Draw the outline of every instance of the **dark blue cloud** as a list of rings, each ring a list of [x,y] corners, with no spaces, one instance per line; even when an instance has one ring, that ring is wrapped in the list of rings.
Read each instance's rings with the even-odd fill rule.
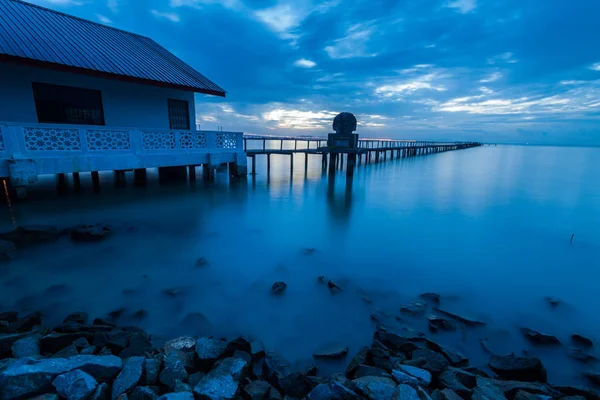
[[[510,0],[424,0],[420,1],[374,0],[148,0],[34,0],[40,4],[149,36],[228,90],[226,100],[198,95],[198,120],[206,130],[219,125],[227,129],[261,133],[323,134],[328,132],[330,116],[343,109],[359,115],[361,134],[369,136],[393,136],[500,141],[536,141],[544,143],[600,144],[597,128],[600,117],[600,63],[600,48],[595,44],[600,34],[600,2],[587,0],[556,0],[534,1]]]

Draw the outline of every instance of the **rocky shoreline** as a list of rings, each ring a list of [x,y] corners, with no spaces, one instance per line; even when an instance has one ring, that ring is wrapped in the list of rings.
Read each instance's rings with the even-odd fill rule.
[[[430,339],[423,334],[407,328],[393,331],[378,324],[371,344],[351,357],[347,356],[348,348],[342,348],[314,354],[314,359],[345,360],[347,366],[344,373],[321,377],[316,366],[293,371],[288,363],[276,354],[265,350],[262,343],[239,337],[230,341],[209,337],[182,337],[166,341],[148,334],[139,328],[117,325],[108,320],[96,319],[89,323],[87,314],[81,312],[73,313],[52,329],[43,327],[40,312],[18,318],[17,312],[2,312],[0,316],[0,400],[30,399],[51,400],[62,398],[69,400],[183,400],[200,399],[219,400],[236,399],[257,400],[298,399],[321,400],[331,399],[350,400],[366,399],[439,400],[471,399],[475,400],[600,399],[598,393],[589,388],[554,386],[547,382],[546,371],[540,358],[492,355],[488,363],[494,377],[471,365],[465,356]],[[589,374],[590,383],[600,383],[600,374]]]

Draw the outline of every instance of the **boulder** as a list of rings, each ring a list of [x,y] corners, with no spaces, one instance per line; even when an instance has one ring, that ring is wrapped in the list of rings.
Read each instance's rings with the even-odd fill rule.
[[[335,346],[330,348],[317,352],[313,354],[313,358],[318,359],[344,359],[348,352],[348,348],[343,346]]]
[[[492,380],[477,378],[477,386],[473,390],[471,400],[506,400],[504,393],[500,388],[493,384]]]
[[[394,380],[399,384],[408,384],[413,386],[417,386],[419,382],[417,378],[406,373],[402,371],[396,370],[392,370],[392,375]]]
[[[313,389],[309,383],[306,376],[300,372],[296,372],[286,376],[281,379],[279,383],[283,393],[287,396],[294,398],[303,398],[307,396],[309,392]]]
[[[189,351],[193,350],[196,344],[196,340],[192,337],[188,336],[183,336],[175,339],[169,340],[164,344],[163,348],[164,354],[168,354],[175,351]]]
[[[165,394],[159,397],[158,400],[194,400],[194,396],[189,392],[180,392],[176,393],[171,393]]]
[[[459,322],[467,326],[473,327],[476,326],[481,326],[485,325],[485,322],[474,319],[469,317],[465,317],[449,311],[436,307],[437,308],[433,308],[438,312]]]
[[[287,376],[291,373],[291,369],[289,363],[278,354],[274,352],[268,352],[264,359],[263,368],[263,376],[271,385],[280,390],[282,389],[280,382],[283,378]]]
[[[118,354],[122,358],[128,358],[138,356],[144,356],[152,352],[153,348],[146,334],[139,333],[135,333],[128,336],[128,346],[122,351]]]
[[[118,355],[129,346],[129,337],[128,333],[119,329],[114,329],[106,333],[107,342],[104,345],[114,354]]]
[[[419,396],[420,400],[432,400],[431,396],[428,394],[426,390],[420,387],[417,387],[416,389]]]
[[[548,296],[544,298],[544,299],[549,308],[551,308],[553,309],[558,307],[561,303],[561,301],[554,297]]]
[[[70,322],[74,322],[82,325],[87,324],[88,320],[88,314],[84,312],[75,312],[70,314],[65,318],[64,318],[62,322],[65,323]]]
[[[215,400],[224,400],[233,399],[236,395],[238,391],[240,383],[245,377],[248,367],[247,363],[244,360],[235,358],[225,358],[217,363],[213,369],[205,376],[198,383],[194,388],[194,395],[202,399]]]
[[[149,388],[144,386],[137,386],[131,393],[128,397],[128,400],[156,400],[158,399],[158,395],[153,391]]]
[[[195,267],[200,268],[204,267],[208,265],[208,261],[205,257],[201,257],[199,258],[198,258],[195,264]]]
[[[461,353],[457,351],[441,345],[431,340],[427,340],[426,343],[427,348],[441,354],[449,361],[452,366],[459,367],[466,367],[469,363],[468,358]]]
[[[600,386],[600,373],[594,372],[584,372],[582,375],[586,380],[595,385]]]
[[[271,290],[271,294],[276,295],[282,295],[285,291],[287,287],[287,284],[284,282],[275,282],[272,286]]]
[[[490,379],[477,376],[477,385],[482,387],[490,385],[493,385],[499,388],[507,398],[512,399],[518,391],[525,391],[534,394],[547,395],[555,398],[559,398],[563,396],[559,391],[544,383],[532,382],[528,382],[510,381]]]
[[[181,381],[177,380],[174,387],[173,392],[192,392],[192,389],[190,385]]]
[[[13,242],[9,241],[0,239],[0,261],[10,260],[15,258],[17,254],[17,248],[16,246]]]
[[[126,360],[121,371],[112,385],[112,392],[111,399],[115,400],[124,393],[128,394],[138,385],[142,376],[144,360],[144,357],[132,357]]]
[[[450,389],[462,397],[467,399],[472,393],[472,389],[477,383],[477,377],[475,375],[463,370],[451,367],[449,367],[440,374],[438,381],[440,387]]]
[[[27,400],[59,400],[59,398],[57,394],[53,393],[48,393],[40,395],[38,395],[30,398]]]
[[[591,354],[584,351],[578,348],[572,348],[568,350],[567,355],[571,358],[582,363],[588,363],[598,361],[596,357]]]
[[[462,400],[462,398],[453,391],[450,389],[444,389],[442,390],[438,390],[434,392],[432,396],[433,400]]]
[[[74,227],[70,231],[70,237],[72,241],[79,242],[96,242],[101,241],[113,234],[113,230],[109,226],[98,224],[93,225],[81,225]]]
[[[360,365],[365,363],[366,360],[366,356],[369,349],[368,347],[363,347],[352,359],[347,367],[345,371],[345,376],[350,379],[354,379],[354,372],[356,368]]]
[[[18,319],[18,313],[13,311],[10,311],[6,312],[0,312],[0,321],[6,322],[10,324],[11,323],[16,322]]]
[[[149,358],[144,359],[143,371],[143,375],[141,380],[143,385],[154,385],[157,383],[160,370],[163,362],[159,359]]]
[[[399,371],[409,375],[417,379],[417,383],[421,386],[429,386],[431,383],[432,377],[430,372],[426,370],[419,368],[407,365],[398,365],[397,367]]]
[[[427,303],[418,301],[414,301],[412,302],[407,304],[401,307],[400,310],[402,313],[413,316],[423,316],[427,309]]]
[[[416,349],[412,354],[412,359],[406,362],[407,364],[425,369],[433,374],[438,375],[449,365],[448,361],[445,357],[440,354],[430,350],[426,349]]]
[[[423,339],[413,337],[409,337],[395,333],[378,330],[374,335],[374,339],[379,341],[395,354],[398,353],[409,355],[418,348],[423,348],[424,344]]]
[[[28,226],[26,227],[16,227],[13,231],[0,234],[0,239],[12,242],[15,244],[18,249],[49,242],[59,240],[60,234],[57,228],[53,226]]]
[[[358,394],[363,396],[370,400],[374,400],[391,399],[397,386],[395,382],[390,378],[378,377],[364,377],[352,380],[352,384]]]
[[[586,387],[564,386],[554,386],[554,388],[564,395],[571,396],[579,396],[583,397],[587,399],[600,399],[600,394],[592,389]]]
[[[162,371],[159,376],[159,381],[164,385],[173,390],[177,380],[183,381],[187,379],[188,374],[184,366],[184,362],[180,356],[177,352],[172,352],[165,357],[164,362],[164,367]]]
[[[11,349],[13,357],[17,359],[27,357],[40,357],[40,341],[41,335],[36,334],[34,335],[28,336],[18,340],[12,345]]]
[[[75,344],[71,344],[52,355],[52,358],[68,358],[70,357],[79,355],[79,352],[76,345]]]
[[[92,339],[92,335],[88,332],[66,333],[54,333],[54,332],[44,336],[40,340],[40,345],[42,353],[49,353],[53,354],[72,344],[77,338],[83,337],[89,340]]]
[[[264,357],[266,354],[263,343],[259,341],[253,341],[252,343],[251,341],[250,352],[251,356],[253,360],[255,360]]]
[[[197,373],[190,374],[188,378],[188,382],[192,388],[196,386],[196,385],[206,374],[202,372],[195,372]]]
[[[12,356],[12,345],[17,341],[30,335],[32,333],[11,333],[7,334],[0,334],[0,359]]]
[[[225,353],[225,356],[232,357],[234,353],[238,351],[250,354],[251,350],[251,343],[245,338],[240,336],[228,342]]]
[[[367,376],[377,376],[382,377],[391,378],[390,374],[381,369],[374,367],[362,364],[360,364],[355,368],[351,379],[355,379]]]
[[[406,384],[401,384],[397,386],[392,396],[392,400],[421,400],[419,395],[416,390],[412,387]]]
[[[515,400],[551,400],[553,399],[549,396],[539,395],[529,393],[522,390],[518,391],[514,399]],[[563,397],[562,400],[569,399],[568,397]]]
[[[80,370],[76,370],[60,375],[54,379],[52,384],[55,388],[60,397],[69,400],[83,400],[93,393],[98,385],[98,384],[94,378],[88,374]]]
[[[422,299],[433,305],[438,306],[439,306],[441,297],[438,293],[434,293],[430,292],[428,293],[424,293],[418,296]]]
[[[200,365],[202,369],[207,370],[219,359],[224,356],[227,349],[227,342],[218,339],[210,338],[199,338],[195,343],[195,351]]]
[[[446,318],[440,317],[431,314],[428,318],[428,326],[430,331],[434,332],[443,331],[447,332],[452,331],[456,331],[458,327],[456,323]]]
[[[489,366],[501,379],[528,382],[533,382],[537,381],[542,382],[546,382],[547,378],[547,373],[540,359],[538,358],[522,357],[518,357],[514,355],[500,356],[494,355],[490,357]]]
[[[110,396],[110,389],[108,384],[106,383],[100,383],[96,388],[94,392],[89,398],[88,400],[109,400]]]
[[[343,289],[338,285],[333,282],[334,281],[329,280],[327,283],[327,286],[331,293],[334,294],[343,291]]]
[[[34,312],[10,324],[10,328],[12,332],[26,332],[30,331],[37,326],[41,325],[41,312]]]
[[[83,349],[90,347],[90,345],[88,341],[85,337],[81,337],[77,339],[72,343],[80,350]]]
[[[360,396],[339,382],[333,380],[326,384],[325,383],[317,385],[308,395],[307,398],[309,400],[361,400]]]
[[[541,333],[531,329],[527,328],[521,328],[521,332],[525,337],[529,341],[534,344],[539,345],[561,345],[560,341],[554,336],[547,334]]]
[[[249,400],[262,400],[266,399],[272,387],[268,382],[262,381],[253,381],[244,387],[244,392],[246,396]]]
[[[593,343],[592,340],[586,337],[576,334],[575,334],[571,336],[571,340],[573,344],[577,346],[586,348],[593,347]]]

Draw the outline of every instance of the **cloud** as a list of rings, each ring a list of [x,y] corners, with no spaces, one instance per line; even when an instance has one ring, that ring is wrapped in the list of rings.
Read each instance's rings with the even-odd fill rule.
[[[307,111],[283,107],[279,107],[263,113],[261,118],[265,121],[270,122],[274,122],[277,128],[307,130],[320,128],[325,129],[331,125],[333,118],[339,113],[337,112],[325,110],[317,111]]]
[[[75,5],[80,6],[84,4],[81,1],[77,0],[26,0],[27,2],[35,4],[46,5],[51,5],[68,6]]]
[[[305,68],[312,68],[316,66],[316,63],[310,60],[306,59],[299,59],[294,62],[294,64],[295,66]]]
[[[163,18],[169,20],[173,22],[180,22],[180,18],[178,14],[174,13],[164,12],[160,12],[152,8],[151,13],[158,18]]]
[[[502,78],[502,74],[498,72],[493,72],[486,77],[484,78],[479,81],[481,83],[489,83],[494,82]]]
[[[187,6],[192,7],[198,8],[204,5],[219,5],[227,9],[236,10],[236,11],[243,10],[245,7],[241,0],[170,0],[170,6],[175,8]]]
[[[374,32],[373,22],[366,22],[353,25],[348,28],[344,37],[334,40],[334,44],[325,47],[324,49],[331,59],[342,59],[358,57],[373,57],[377,55],[377,53],[368,51],[368,44]]]
[[[254,14],[257,19],[266,25],[272,30],[285,38],[289,38],[293,29],[297,28],[305,16],[298,10],[294,9],[291,4],[281,3],[272,7],[256,11]]]
[[[509,52],[505,52],[505,53],[500,54],[490,58],[486,62],[491,65],[504,63],[513,64],[518,62],[518,60],[514,58],[513,53]]]
[[[403,76],[400,78],[392,78],[385,84],[377,86],[374,91],[375,94],[386,98],[395,98],[402,99],[413,93],[424,90],[442,92],[448,90],[440,81],[448,78],[451,76],[440,69],[436,69],[431,65],[416,65],[411,68],[400,71]],[[405,76],[407,74],[412,76]]]
[[[97,20],[104,24],[112,24],[112,22],[109,18],[105,16],[100,14],[96,14],[96,18],[99,19]]]
[[[115,14],[119,12],[119,1],[121,0],[108,0],[107,3],[107,7]]]
[[[474,10],[477,6],[477,0],[453,0],[448,2],[447,7],[456,9],[457,12],[465,14],[470,12]]]
[[[592,70],[596,71],[600,71],[600,62],[596,63],[595,63],[589,68]]]

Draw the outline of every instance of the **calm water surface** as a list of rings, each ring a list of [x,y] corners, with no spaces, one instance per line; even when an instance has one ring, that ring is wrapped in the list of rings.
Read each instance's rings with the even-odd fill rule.
[[[108,178],[100,194],[92,194],[87,180],[87,193],[57,199],[51,181],[32,189],[32,201],[1,211],[3,229],[8,231],[16,224],[50,224],[66,226],[82,223],[114,224],[117,234],[103,243],[75,245],[66,240],[23,251],[16,260],[0,265],[0,308],[24,311],[43,309],[50,324],[74,310],[82,310],[100,318],[121,306],[127,309],[121,323],[140,325],[151,333],[172,336],[193,333],[232,336],[244,333],[295,362],[309,361],[313,352],[335,343],[349,346],[352,352],[369,343],[375,326],[369,315],[379,309],[398,325],[399,307],[424,292],[441,292],[443,307],[487,321],[486,327],[437,336],[439,341],[465,353],[476,366],[484,366],[488,359],[478,340],[485,337],[496,352],[540,355],[547,365],[551,382],[577,384],[582,366],[565,357],[571,333],[581,333],[600,343],[598,284],[600,276],[600,149],[578,148],[501,146],[470,149],[358,167],[351,183],[341,171],[333,181],[320,173],[320,157],[312,156],[305,176],[302,155],[296,157],[293,177],[289,171],[289,156],[273,156],[271,177],[267,179],[264,159],[258,159],[256,179],[229,183],[224,173],[211,185],[160,187],[154,178],[147,188],[112,189]],[[557,335],[567,346],[546,351],[528,345],[517,330],[523,326]],[[316,280],[324,274],[345,289],[334,296]],[[289,284],[283,297],[270,296],[271,283],[281,280]],[[405,324],[426,331],[425,318],[403,318]],[[548,309],[543,297],[554,296],[563,302],[557,310]],[[174,286],[183,289],[180,297],[172,298],[161,292]],[[139,309],[146,309],[149,316],[139,321],[130,316]],[[208,266],[195,268],[197,258],[206,257]],[[63,290],[46,290],[53,285],[67,285]],[[316,248],[312,255],[303,254],[304,248]]]

